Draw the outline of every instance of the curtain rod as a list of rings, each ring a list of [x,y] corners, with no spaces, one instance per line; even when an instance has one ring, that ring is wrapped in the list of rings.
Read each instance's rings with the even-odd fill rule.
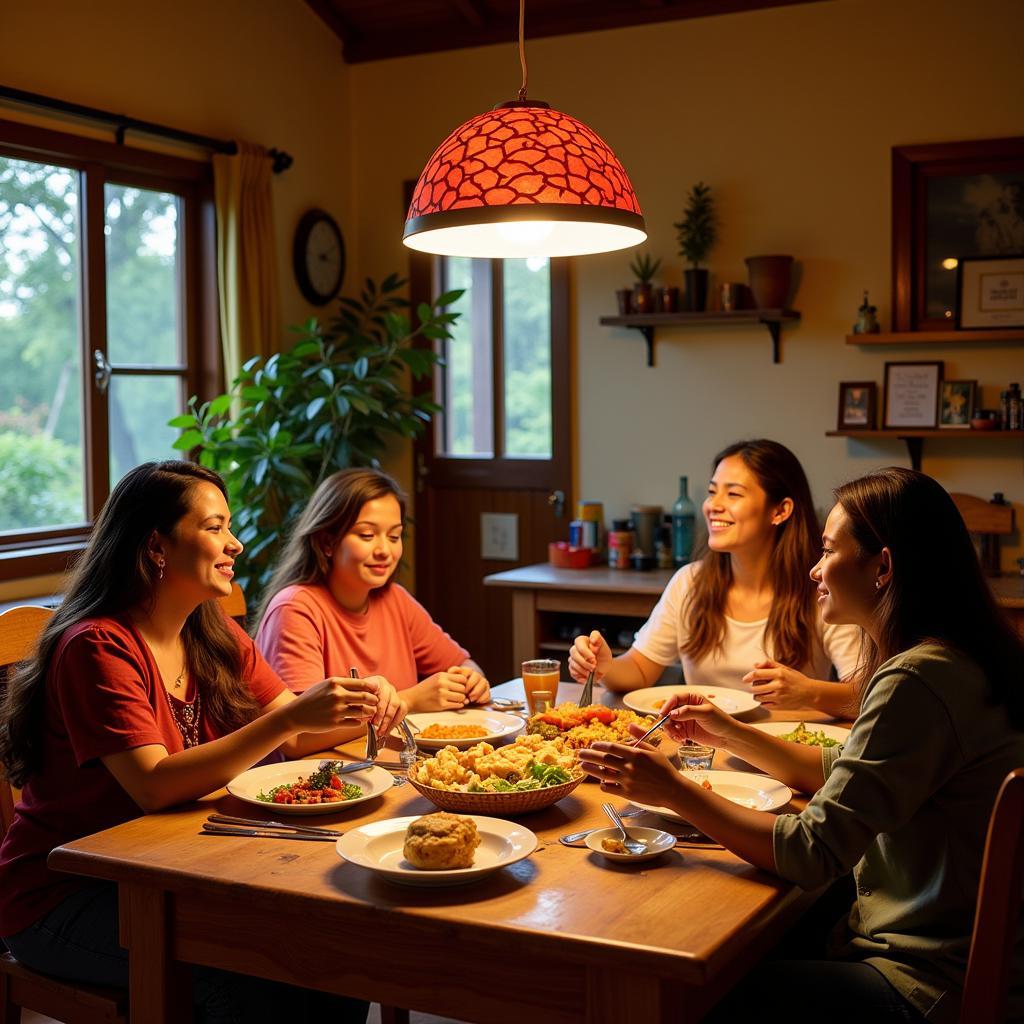
[[[236,143],[176,129],[150,122],[6,86],[0,85],[0,99],[64,113],[110,125],[115,128],[115,139],[118,144],[124,144],[126,131],[135,131],[184,143],[223,154],[234,155],[238,151]],[[287,170],[293,163],[293,157],[284,151],[273,148],[266,153],[273,162],[273,172],[277,174]]]

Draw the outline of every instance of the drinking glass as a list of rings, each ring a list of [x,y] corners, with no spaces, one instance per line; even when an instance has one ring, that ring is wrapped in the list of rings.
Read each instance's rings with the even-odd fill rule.
[[[560,674],[560,664],[557,660],[549,659],[536,659],[522,662],[522,677],[526,700],[527,709],[532,712],[536,698],[537,693],[547,691],[551,694],[552,699],[556,701]]]
[[[684,743],[679,746],[678,751],[681,771],[707,771],[711,769],[715,752],[715,748],[693,743]]]

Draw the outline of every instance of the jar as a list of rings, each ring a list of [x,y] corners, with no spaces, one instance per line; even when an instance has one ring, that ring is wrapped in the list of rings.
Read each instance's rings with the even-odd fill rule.
[[[1024,406],[1022,406],[1022,396],[1020,387],[1018,383],[1011,383],[1008,398],[1008,429],[1018,431],[1024,428],[1022,421],[1024,418]]]
[[[628,569],[630,556],[633,546],[633,533],[630,527],[630,520],[626,519],[612,520],[612,528],[608,535],[608,564],[611,569]]]
[[[655,548],[655,555],[658,569],[671,569],[673,565],[672,536],[671,516],[666,516],[662,524],[656,531]]]
[[[1007,389],[1000,392],[998,416],[998,429],[1003,430],[1009,429],[1009,397],[1010,393]]]

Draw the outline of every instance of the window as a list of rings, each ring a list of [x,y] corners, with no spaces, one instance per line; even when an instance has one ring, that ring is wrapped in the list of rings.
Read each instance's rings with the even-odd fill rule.
[[[438,292],[461,288],[465,293],[451,309],[461,314],[443,351],[444,362],[434,386],[444,411],[438,418],[431,457],[432,471],[481,479],[493,469],[503,486],[515,486],[516,479],[531,486],[545,486],[546,465],[567,461],[568,436],[566,415],[568,364],[565,309],[567,305],[565,261],[551,262],[545,258],[503,261],[448,257],[437,260]]]
[[[115,482],[140,461],[176,457],[171,445],[178,433],[165,423],[182,409],[188,394],[211,389],[216,365],[215,325],[210,314],[213,281],[203,232],[209,231],[209,165],[0,121],[0,457],[0,579],[63,570],[68,556],[83,545],[91,523]]]

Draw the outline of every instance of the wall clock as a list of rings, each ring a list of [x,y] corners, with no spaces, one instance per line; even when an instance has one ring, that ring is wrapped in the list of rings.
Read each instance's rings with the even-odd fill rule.
[[[311,304],[324,305],[337,294],[342,284],[345,268],[345,247],[340,228],[332,217],[323,210],[313,209],[303,215],[296,229],[293,248],[293,267],[297,283],[302,294]]]

